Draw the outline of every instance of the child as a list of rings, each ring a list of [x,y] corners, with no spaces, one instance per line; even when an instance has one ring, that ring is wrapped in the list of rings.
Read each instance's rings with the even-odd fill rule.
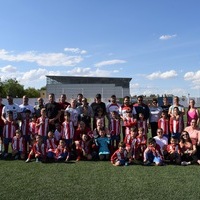
[[[76,151],[77,157],[76,161],[79,161],[85,158],[87,160],[92,160],[92,157],[91,153],[92,149],[92,142],[90,138],[89,139],[88,135],[84,134],[82,136],[82,140],[78,141],[76,141]]]
[[[56,149],[55,152],[55,157],[56,161],[64,161],[65,159],[66,163],[69,159],[69,151],[67,150],[65,140],[62,140],[62,138],[59,142],[59,144]]]
[[[133,115],[131,111],[127,110],[126,116],[123,118],[124,124],[124,125],[126,128],[126,134],[129,134],[130,130],[130,128],[137,125],[137,119],[133,117]]]
[[[29,129],[31,136],[31,137],[35,137],[38,133],[38,130],[36,126],[37,124],[36,125],[37,119],[37,117],[34,113],[31,119],[31,122],[29,124]]]
[[[126,146],[125,143],[121,142],[120,141],[118,148],[119,149],[115,151],[111,158],[111,163],[115,166],[119,166],[128,165],[128,155],[127,151],[125,147]]]
[[[27,156],[27,147],[28,147],[27,143],[30,144],[30,129],[29,125],[30,123],[30,119],[31,111],[27,109],[24,111],[24,118],[22,119],[22,123],[21,128],[25,144],[25,153]]]
[[[166,158],[168,161],[169,159],[171,163],[180,164],[181,162],[181,154],[180,147],[178,141],[179,140],[175,138],[171,138],[170,143],[172,144],[168,144],[167,147],[167,153]]]
[[[128,158],[129,157],[131,161],[135,158],[135,153],[136,147],[137,137],[136,139],[137,135],[137,129],[134,125],[134,127],[130,128],[130,133],[128,134],[126,134],[126,136],[124,140],[124,143],[128,154]]]
[[[101,161],[104,160],[108,160],[110,155],[109,145],[110,143],[110,133],[109,135],[108,130],[106,134],[106,129],[104,128],[100,128],[99,135],[101,136],[97,138],[95,138],[96,147],[97,145],[99,148],[99,158]]]
[[[145,150],[147,146],[147,140],[146,135],[142,134],[144,133],[144,129],[145,128],[142,127],[138,128],[138,135],[136,139],[137,139],[136,143],[135,158],[137,160],[143,160],[143,155]]]
[[[89,106],[83,106],[82,108],[82,112],[83,113],[79,114],[78,119],[78,121],[84,121],[84,122],[86,126],[87,127],[91,129],[91,117],[89,112],[87,111],[89,110],[88,107]]]
[[[169,122],[168,117],[168,113],[166,111],[162,111],[161,116],[161,117],[158,121],[158,128],[162,128],[163,132],[163,135],[169,139],[170,137]]]
[[[46,146],[43,142],[43,139],[41,135],[37,135],[36,137],[36,141],[33,146],[31,151],[30,152],[26,161],[25,161],[26,163],[30,162],[32,157],[34,156],[36,160],[36,162],[43,161],[47,160],[46,159]]]
[[[97,120],[101,120],[102,121],[102,125],[104,128],[105,124],[105,115],[102,113],[104,113],[102,109],[100,107],[97,111],[97,115],[95,117],[94,115],[93,122],[93,129],[95,129],[97,124]]]
[[[37,120],[36,126],[38,129],[38,135],[42,136],[44,142],[46,142],[48,130],[49,124],[49,120],[46,116],[46,112],[45,108],[42,108],[41,111],[41,118],[40,116]]]
[[[171,137],[173,137],[179,139],[180,137],[180,135],[183,130],[182,119],[179,113],[179,111],[178,107],[174,107],[173,110],[173,116],[170,117],[170,127]]]
[[[60,140],[62,137],[62,128],[60,124],[61,123],[57,123],[56,122],[55,127],[56,128],[54,132],[54,137],[56,141],[57,146],[58,145]]]
[[[16,135],[13,137],[12,142],[12,157],[17,160],[18,158],[23,159],[25,158],[25,142],[23,138],[20,130],[16,130]]]
[[[74,136],[74,129],[73,122],[71,120],[70,114],[71,115],[69,112],[65,112],[64,117],[64,122],[62,124],[62,137],[65,141],[67,148],[70,149],[72,145]]]
[[[120,141],[121,126],[120,119],[119,115],[117,111],[112,111],[111,114],[109,129],[109,130],[111,134],[111,151],[112,153],[117,146],[118,148],[118,145]]]
[[[55,150],[57,147],[56,143],[56,139],[54,137],[54,133],[51,131],[49,131],[48,134],[48,138],[46,142],[47,150],[47,158],[49,159],[53,159],[55,156]]]
[[[137,128],[140,129],[138,128],[143,128],[144,132],[142,133],[146,136],[147,136],[148,130],[147,121],[144,117],[144,114],[143,113],[139,113],[138,117],[139,115],[139,118],[137,122]]]
[[[148,145],[144,152],[144,160],[143,158],[144,165],[149,165],[153,163],[158,166],[163,165],[163,157],[162,153],[160,149],[160,147],[157,143],[156,145],[156,140],[153,138],[149,138],[148,143]]]
[[[8,155],[8,151],[9,143],[12,143],[12,140],[15,134],[16,130],[16,121],[13,120],[13,113],[12,111],[8,111],[7,113],[6,124],[4,126],[3,130],[4,146],[4,157],[5,159]]]

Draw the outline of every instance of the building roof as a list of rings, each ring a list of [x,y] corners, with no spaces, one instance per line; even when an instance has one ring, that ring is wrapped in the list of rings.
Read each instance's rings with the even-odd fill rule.
[[[127,78],[105,77],[91,77],[73,76],[54,76],[46,75],[47,79],[47,84],[55,84],[59,83],[64,84],[115,84],[115,86],[121,86],[124,88],[129,88],[129,84],[132,79],[133,78]]]

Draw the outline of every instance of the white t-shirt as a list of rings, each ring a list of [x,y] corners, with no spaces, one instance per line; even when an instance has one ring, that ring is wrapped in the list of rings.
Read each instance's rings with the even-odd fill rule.
[[[4,106],[2,110],[2,116],[4,113],[7,119],[7,113],[8,111],[12,111],[13,113],[13,119],[16,120],[17,118],[17,113],[20,113],[20,109],[18,105],[14,103],[12,105],[8,105],[10,104]]]
[[[162,153],[163,151],[163,147],[166,145],[168,145],[168,138],[164,136],[161,138],[160,138],[157,136],[156,136],[153,138],[157,141],[155,142],[160,146]]]

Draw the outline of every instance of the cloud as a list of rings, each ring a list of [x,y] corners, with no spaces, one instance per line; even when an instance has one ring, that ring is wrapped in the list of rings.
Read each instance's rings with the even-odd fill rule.
[[[6,73],[7,72],[12,73],[16,72],[16,70],[17,68],[11,65],[7,65],[7,66],[0,68],[0,71]]]
[[[133,89],[139,88],[140,87],[139,83],[132,83],[134,84],[130,84],[130,88]]]
[[[78,54],[85,54],[88,52],[86,50],[82,50],[78,48],[64,48],[64,51]]]
[[[106,61],[103,61],[95,64],[95,67],[101,67],[109,65],[113,65],[126,63],[126,61],[124,60],[110,60]]]
[[[189,81],[191,81],[191,89],[200,89],[200,70],[199,70],[195,72],[189,72],[185,73],[184,78],[184,80]]]
[[[34,51],[30,51],[23,53],[17,54],[13,54],[13,52],[9,52],[3,49],[0,49],[0,60],[3,60],[15,62],[20,62],[24,61],[25,62],[36,63],[40,66],[74,66],[82,61],[83,61],[83,57],[81,55],[69,56],[63,53],[39,53]]]
[[[146,76],[146,78],[150,79],[148,80],[161,79],[167,79],[172,78],[177,76],[177,72],[175,70],[172,70],[164,72],[163,73],[159,71],[157,72],[155,72]]]
[[[173,35],[163,35],[158,38],[161,40],[167,40],[177,37],[177,35],[175,34]]]

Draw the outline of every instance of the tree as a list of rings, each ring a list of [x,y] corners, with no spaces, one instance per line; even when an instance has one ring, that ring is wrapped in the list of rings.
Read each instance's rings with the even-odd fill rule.
[[[8,79],[3,82],[2,83],[2,97],[4,97],[5,98],[7,94],[9,94],[13,96],[14,97],[19,97],[19,98],[23,97],[24,93],[24,86],[19,83],[16,79]]]
[[[25,89],[25,95],[26,95],[30,98],[35,98],[40,96],[40,94],[39,90],[38,90],[34,88],[28,87],[29,88]]]

